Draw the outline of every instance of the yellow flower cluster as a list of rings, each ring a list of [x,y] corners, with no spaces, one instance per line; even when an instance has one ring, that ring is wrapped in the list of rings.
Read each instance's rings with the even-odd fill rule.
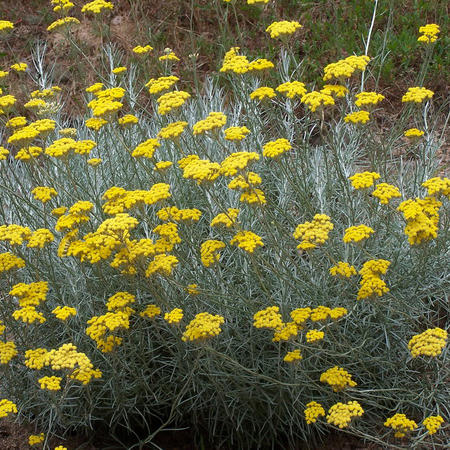
[[[359,107],[369,105],[376,105],[385,98],[382,94],[379,94],[375,92],[362,92],[357,94],[356,95],[356,99],[355,104]]]
[[[130,312],[116,311],[118,312],[109,312],[100,316],[95,316],[88,320],[86,324],[90,325],[86,328],[86,334],[97,343],[97,347],[104,353],[111,352],[116,346],[121,344],[123,338],[112,335],[105,335],[109,332],[113,332],[118,329],[129,329],[129,322]]]
[[[178,121],[176,122],[170,123],[170,124],[163,128],[158,132],[157,137],[161,139],[174,139],[181,135],[188,123],[183,121]]]
[[[100,118],[108,120],[112,119],[117,112],[122,109],[123,105],[119,100],[121,100],[125,94],[125,89],[118,87],[108,89],[95,91],[94,94],[96,98],[92,100],[88,103],[88,107],[91,108],[94,118]]]
[[[0,146],[0,160],[6,160],[9,154],[9,150],[8,150],[2,146]]]
[[[43,442],[45,438],[45,437],[44,433],[40,433],[39,435],[30,435],[28,439],[28,444],[31,446],[37,445]]]
[[[329,94],[325,92],[312,91],[312,92],[306,94],[301,97],[301,102],[307,105],[312,112],[314,112],[318,109],[321,110],[325,106],[330,106],[335,105],[334,98]]]
[[[296,349],[287,353],[283,359],[284,361],[288,363],[292,363],[300,361],[303,358],[301,354],[300,349]]]
[[[13,30],[14,26],[15,25],[11,22],[6,20],[0,20],[0,34],[2,34],[10,31]]]
[[[11,253],[7,252],[5,253],[0,253],[0,273],[16,268],[19,269],[25,267],[25,261],[21,258]]]
[[[15,343],[11,341],[7,342],[0,341],[0,363],[2,364],[6,364],[13,358],[18,354]]]
[[[356,71],[364,71],[370,59],[369,57],[364,55],[360,56],[352,55],[335,63],[331,63],[324,68],[324,75],[323,80],[326,81],[335,78],[341,80],[346,78],[350,78]]]
[[[157,139],[151,138],[140,144],[132,151],[132,156],[136,158],[141,157],[152,158],[156,149],[157,148],[161,145]]]
[[[279,92],[289,98],[292,99],[296,97],[303,97],[307,91],[303,82],[297,81],[293,81],[289,82],[286,82],[279,85],[275,90]]]
[[[337,366],[334,366],[321,374],[320,381],[323,383],[328,383],[332,388],[334,392],[338,392],[343,390],[348,387],[353,387],[358,384],[352,380],[351,374],[344,369]]]
[[[141,317],[153,318],[161,314],[161,308],[156,305],[152,304],[148,305],[146,307],[140,314]]]
[[[343,242],[347,243],[354,242],[360,242],[365,239],[369,238],[371,234],[375,232],[372,228],[365,225],[360,225],[356,226],[352,226],[346,229],[343,238]]]
[[[30,147],[23,148],[18,151],[15,156],[15,159],[23,161],[29,161],[29,160],[37,157],[41,154],[43,153],[43,149],[41,147],[35,146],[28,146]]]
[[[87,214],[92,210],[94,205],[88,201],[78,201],[69,208],[68,212],[58,218],[57,222],[55,226],[55,230],[59,232],[64,232],[72,230],[76,227],[84,223],[89,221],[89,217]]]
[[[158,106],[158,114],[164,115],[180,107],[184,104],[186,100],[192,96],[188,92],[182,91],[172,91],[174,92],[169,92],[160,96],[157,100]]]
[[[232,239],[230,242],[231,245],[236,245],[240,248],[244,249],[247,253],[253,253],[257,247],[263,247],[264,245],[261,237],[251,231],[247,231],[243,230],[238,232]]]
[[[422,182],[422,186],[426,188],[429,196],[437,195],[442,194],[450,199],[450,178],[444,177],[446,178],[438,177],[434,177],[429,179],[423,183]]]
[[[127,114],[122,117],[118,119],[118,123],[123,127],[128,127],[137,124],[139,121],[139,119],[135,116],[131,114]]]
[[[356,268],[352,265],[351,265],[347,262],[343,262],[339,261],[336,265],[332,266],[329,270],[329,272],[332,276],[336,276],[338,275],[345,278],[349,278],[353,275],[357,274]]]
[[[255,172],[248,171],[248,172],[235,176],[228,184],[228,188],[232,190],[253,190],[254,187],[260,185],[262,181],[261,177]],[[257,188],[255,191],[259,191]]]
[[[439,415],[435,416],[430,416],[426,418],[423,420],[423,424],[427,429],[430,435],[436,433],[437,431],[441,426],[444,421],[444,419]]]
[[[349,178],[354,189],[364,189],[373,186],[373,184],[375,180],[380,178],[380,174],[379,174],[375,172],[366,172],[368,171],[360,173],[355,173],[354,175],[349,177]]]
[[[152,51],[153,49],[154,48],[149,45],[144,46],[138,45],[139,46],[135,46],[132,50],[134,54],[141,55],[146,54]]]
[[[255,313],[253,317],[254,321],[253,326],[256,328],[267,328],[275,330],[278,330],[283,327],[283,323],[281,314],[279,312],[279,307],[275,306],[271,306],[273,307],[268,307]]]
[[[39,282],[35,282],[27,284],[23,283],[19,283],[13,286],[9,293],[12,296],[19,297],[19,305],[21,309],[19,309],[13,312],[13,317],[17,320],[21,319],[25,323],[34,323],[37,319],[41,324],[46,320],[40,312],[36,311],[36,307],[38,306],[46,300],[48,289],[48,283],[43,281]]]
[[[219,250],[225,248],[225,244],[223,241],[215,240],[208,240],[203,242],[200,250],[202,264],[206,267],[210,267],[216,263],[220,260],[220,255]]]
[[[280,21],[278,22],[274,22],[266,28],[266,32],[270,33],[271,38],[277,38],[279,37],[283,38],[292,34],[298,29],[302,27],[299,22],[295,21]]]
[[[178,308],[176,308],[167,313],[164,316],[164,320],[165,320],[170,324],[178,324],[182,319],[184,315],[182,309]]]
[[[195,221],[195,222],[199,220],[202,214],[200,210],[196,209],[179,209],[175,206],[170,207],[166,207],[161,209],[157,212],[158,219],[165,221],[172,220],[177,222],[180,221],[184,222]]]
[[[266,143],[263,147],[263,157],[276,158],[292,148],[291,143],[287,139],[282,138]]]
[[[74,4],[69,0],[51,0],[51,4],[57,6],[54,6],[53,10],[54,12],[58,12],[62,11],[64,12],[74,7]]]
[[[69,152],[73,151],[78,154],[83,154],[81,155],[89,154],[92,149],[96,147],[97,144],[93,140],[88,140],[76,141],[71,138],[65,137],[60,139],[56,140],[50,145],[46,148],[45,153],[50,156],[56,158],[68,156]]]
[[[35,187],[31,192],[36,200],[38,200],[42,202],[43,203],[50,201],[53,197],[58,195],[56,190],[54,188],[50,187]]]
[[[183,170],[183,177],[188,179],[192,179],[196,181],[199,185],[203,182],[211,182],[217,179],[220,175],[220,171],[221,167],[219,163],[213,162],[207,159],[201,159],[196,155],[191,155],[186,157],[179,161],[179,165]]]
[[[10,66],[11,69],[17,72],[24,72],[27,70],[28,66],[26,63],[20,62],[18,63],[16,63]]]
[[[218,335],[222,331],[220,325],[224,323],[224,317],[217,315],[213,315],[209,313],[206,312],[197,314],[193,320],[187,325],[186,329],[183,334],[182,339],[184,341],[202,341]]]
[[[360,404],[356,401],[350,401],[345,404],[340,402],[339,402],[334,405],[329,409],[328,414],[326,418],[328,423],[332,424],[340,428],[340,429],[348,427],[354,417],[361,417],[364,411]]]
[[[325,332],[314,329],[313,330],[309,330],[306,334],[306,341],[309,343],[313,343],[322,340],[324,337],[324,333]]]
[[[170,48],[167,48],[163,51],[166,53],[158,58],[161,61],[180,61],[180,60],[176,55]]]
[[[298,334],[299,328],[295,322],[290,322],[286,323],[282,323],[284,324],[279,328],[274,331],[274,335],[272,341],[274,342],[287,341],[292,337],[296,337]]]
[[[350,123],[357,124],[361,123],[363,124],[367,123],[370,119],[370,115],[369,111],[362,110],[360,111],[354,112],[349,114],[344,117],[344,121],[347,123],[352,122]]]
[[[85,121],[86,128],[92,129],[96,131],[97,131],[101,128],[108,123],[107,120],[100,118],[90,118]]]
[[[236,223],[237,217],[239,213],[239,209],[232,208],[228,208],[226,213],[220,213],[214,217],[210,224],[211,227],[222,226],[229,228],[233,227]]]
[[[415,200],[409,199],[401,203],[397,209],[402,212],[406,221],[406,225],[404,231],[408,238],[410,245],[416,245],[437,237],[439,217],[439,209],[443,204],[431,195],[423,199],[417,198]]]
[[[127,67],[123,66],[119,66],[121,67],[117,67],[112,69],[112,73],[117,75],[127,71]]]
[[[199,121],[193,125],[193,134],[196,135],[205,133],[209,131],[215,130],[225,125],[227,120],[227,116],[220,112],[210,112],[207,118]]]
[[[407,102],[422,103],[424,100],[433,98],[434,92],[430,90],[423,87],[410,87],[407,91],[403,96],[402,98],[402,102]]]
[[[0,241],[4,241],[8,242],[11,246],[16,245],[22,245],[24,241],[26,241],[30,238],[32,234],[30,228],[14,224],[9,225],[0,225]]]
[[[156,183],[148,190],[142,190],[128,191],[123,188],[114,186],[108,189],[104,194],[102,198],[107,200],[103,206],[103,211],[110,215],[114,215],[139,205],[152,205],[160,201],[167,199],[171,197],[170,189],[170,185],[166,183]]]
[[[41,389],[46,389],[52,391],[57,391],[61,389],[61,383],[62,379],[61,377],[53,376],[45,376],[41,378],[38,381],[40,385]]]
[[[1,399],[3,400],[0,400],[0,418],[2,418],[6,417],[11,413],[16,413],[18,412],[17,407],[14,403],[9,400],[5,399]]]
[[[246,57],[242,55],[238,55],[240,47],[233,47],[225,54],[222,66],[220,69],[220,72],[233,72],[239,74],[243,74],[248,72],[250,63]]]
[[[47,27],[47,31],[53,31],[62,27],[75,24],[80,24],[80,22],[77,18],[68,16],[63,18],[58,19],[53,22]]]
[[[240,141],[246,137],[250,132],[248,128],[244,126],[240,127],[234,126],[235,127],[230,127],[224,130],[225,139],[231,141]]]
[[[379,276],[385,274],[390,264],[390,261],[379,259],[377,260],[370,260],[364,263],[362,269],[358,272],[362,277],[360,284],[360,288],[357,296],[357,300],[364,299],[376,295],[381,296],[389,291],[385,282]]]
[[[94,0],[82,6],[81,12],[86,13],[100,14],[104,10],[112,10],[115,6],[110,2],[103,0]]]
[[[221,165],[220,174],[227,176],[232,176],[236,175],[240,171],[245,170],[250,162],[259,160],[260,158],[259,154],[255,152],[246,152],[237,152],[233,153],[226,158],[222,161]]]
[[[375,189],[372,193],[372,196],[378,198],[381,204],[388,204],[391,199],[397,197],[401,197],[400,190],[395,186],[391,185],[387,183],[378,183]]]
[[[312,311],[310,307],[307,307],[303,308],[298,308],[292,311],[291,311],[290,315],[293,320],[296,324],[301,326],[310,317],[311,311]]]
[[[197,284],[193,283],[186,286],[185,291],[190,295],[198,295],[200,292]]]
[[[424,131],[420,130],[416,128],[410,128],[404,132],[404,136],[411,139],[414,139],[422,137],[424,135]]]
[[[179,81],[179,78],[175,76],[163,76],[165,77],[160,77],[156,79],[152,78],[145,85],[148,89],[150,94],[157,94],[166,90],[170,89],[175,83]]]
[[[316,422],[320,416],[325,416],[325,411],[321,404],[317,402],[313,401],[307,404],[304,413],[307,424],[316,423]]]
[[[27,119],[23,116],[17,116],[10,119],[6,122],[5,126],[9,128],[21,128],[27,125]]]
[[[328,239],[328,235],[331,230],[333,230],[334,226],[331,221],[330,217],[324,214],[316,214],[311,222],[307,222],[298,225],[293,235],[294,238],[302,241],[296,248],[300,250],[308,250],[313,249],[322,244]]]
[[[398,438],[404,438],[409,431],[414,431],[417,427],[416,422],[407,418],[405,414],[396,413],[395,415],[389,418],[384,422],[384,426],[392,428],[395,432],[394,436]]]
[[[330,95],[334,95],[338,98],[343,98],[349,91],[347,87],[340,85],[324,85],[323,89],[320,92]]]
[[[174,256],[165,254],[164,252],[160,254],[156,255],[149,265],[145,274],[147,278],[156,273],[165,276],[170,276],[174,268],[178,263],[178,259]]]
[[[276,94],[273,88],[264,86],[258,88],[251,93],[250,94],[250,99],[253,100],[257,99],[257,100],[261,101],[267,98],[268,99],[276,97]]]
[[[408,348],[414,358],[418,356],[430,356],[435,357],[440,355],[446,344],[448,332],[438,327],[432,329],[428,329],[422,333],[414,336],[408,343]]]
[[[60,320],[65,321],[70,317],[72,316],[76,316],[77,311],[76,310],[76,309],[72,307],[66,306],[60,307],[62,306],[57,306],[56,308],[52,310],[52,312],[55,316],[57,318]]]
[[[423,42],[427,44],[434,43],[438,38],[438,34],[440,33],[440,29],[439,25],[432,23],[433,24],[428,24],[419,28],[419,33],[421,33],[421,37],[420,35],[417,40],[420,42]]]
[[[264,58],[260,59],[257,59],[249,63],[248,68],[248,72],[255,72],[262,71],[274,68],[274,64],[270,61]]]

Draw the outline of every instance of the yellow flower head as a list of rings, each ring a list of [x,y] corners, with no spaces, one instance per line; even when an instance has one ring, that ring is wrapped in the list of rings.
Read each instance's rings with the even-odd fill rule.
[[[266,31],[270,34],[271,38],[276,38],[280,37],[283,38],[292,34],[298,29],[302,27],[299,22],[295,21],[280,21],[278,22],[274,22],[267,27]]]

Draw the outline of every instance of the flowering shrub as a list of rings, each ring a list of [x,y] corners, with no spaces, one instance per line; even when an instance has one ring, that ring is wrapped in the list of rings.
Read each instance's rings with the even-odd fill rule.
[[[85,118],[64,116],[64,93],[45,76],[22,104],[13,92],[0,95],[2,134],[0,185],[0,280],[2,284],[0,360],[2,371],[2,416],[18,412],[46,434],[33,435],[33,445],[55,434],[107,424],[113,436],[123,427],[139,433],[140,445],[150,443],[159,431],[175,424],[188,424],[245,449],[275,443],[279,439],[314,439],[331,426],[387,444],[391,435],[377,437],[385,423],[399,437],[440,440],[441,416],[448,417],[445,381],[448,306],[450,247],[450,179],[440,173],[437,151],[441,144],[432,112],[433,91],[414,86],[400,99],[404,104],[394,127],[378,128],[384,95],[363,90],[361,75],[371,78],[369,55],[353,55],[323,67],[323,82],[337,83],[314,87],[299,80],[303,74],[296,58],[284,50],[282,38],[277,60],[249,60],[237,46],[226,52],[216,77],[195,89],[184,84],[174,64],[179,58],[169,49],[158,58],[161,73],[139,61],[153,57],[150,45],[135,45],[136,62],[125,68],[113,52],[106,52],[111,73],[97,73],[100,81],[86,88]],[[84,5],[79,13],[98,20],[114,8],[113,2],[96,0]],[[416,160],[398,156],[404,149],[404,132],[421,128]],[[283,21],[268,27],[272,37],[284,37],[307,28],[309,24]],[[430,432],[421,436],[414,434],[419,425],[399,412],[387,419],[396,410],[405,411]],[[48,31],[65,33],[69,42],[72,38],[67,28],[55,22]],[[55,12],[62,14],[74,5],[55,1]],[[439,31],[421,30],[432,41]],[[11,31],[7,21],[0,21],[0,30]],[[20,65],[14,70],[33,70]]]

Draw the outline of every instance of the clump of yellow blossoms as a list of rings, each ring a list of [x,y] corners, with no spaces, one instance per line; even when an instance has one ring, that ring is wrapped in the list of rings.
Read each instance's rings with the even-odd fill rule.
[[[276,38],[280,37],[283,38],[294,33],[298,29],[302,27],[299,22],[295,21],[280,21],[278,22],[274,22],[266,28],[266,32],[270,33],[271,38]]]
[[[375,92],[363,92],[356,94],[356,99],[355,103],[358,107],[362,106],[371,105],[376,105],[385,98],[382,94],[379,94]]]
[[[133,150],[132,155],[132,156],[136,158],[141,157],[152,158],[157,148],[161,145],[157,139],[151,138],[140,144]]]
[[[313,401],[307,404],[304,413],[307,424],[316,423],[319,417],[323,416],[324,418],[325,414],[325,411],[321,404],[317,402]]]
[[[81,12],[86,13],[100,14],[104,10],[112,10],[114,7],[113,3],[103,0],[94,0],[82,6]]]
[[[324,337],[324,332],[322,331],[317,330],[313,329],[314,330],[309,330],[306,334],[306,339],[308,343],[313,343],[322,340]]]
[[[422,333],[414,336],[408,343],[408,348],[414,358],[418,356],[430,356],[435,357],[440,355],[444,347],[445,347],[448,336],[447,331],[437,327],[432,329],[428,329]]]
[[[57,196],[57,192],[54,188],[48,187],[37,187],[32,190],[32,193],[35,199],[41,201],[42,203],[46,203],[48,201],[52,199],[52,197]]]
[[[213,265],[219,261],[220,257],[219,249],[220,250],[226,247],[224,241],[214,240],[208,240],[202,243],[200,252],[201,254],[201,261],[205,267],[209,267]]]
[[[163,128],[158,132],[157,137],[161,139],[174,139],[181,135],[181,134],[184,130],[188,124],[187,122],[183,121],[179,121],[171,123],[170,124]]]
[[[366,172],[368,171],[360,173],[356,173],[348,178],[351,180],[352,187],[355,189],[364,189],[372,186],[375,180],[380,178],[380,174],[379,174],[375,172]]]
[[[156,79],[152,78],[144,85],[148,88],[150,94],[156,94],[169,89],[180,79],[175,76],[163,76],[165,77],[160,77]]]
[[[7,342],[0,341],[0,364],[6,364],[14,358],[18,354],[15,343],[11,341]]]
[[[263,59],[258,59],[253,61],[249,63],[248,68],[248,72],[255,72],[262,71],[274,68],[274,64],[270,61],[266,59],[262,58]]]
[[[340,402],[339,402],[334,405],[329,409],[328,414],[326,418],[328,423],[332,424],[340,428],[340,429],[345,428],[349,425],[354,417],[361,417],[364,411],[360,404],[356,401],[350,401],[345,404]]]
[[[178,308],[176,308],[167,313],[164,315],[164,319],[170,324],[178,324],[182,319],[184,315],[182,309]]]
[[[427,429],[430,435],[436,433],[437,431],[441,426],[444,421],[444,419],[439,415],[435,416],[430,416],[423,420],[423,424]]]
[[[16,413],[18,412],[17,407],[14,403],[9,400],[5,399],[1,399],[3,400],[0,400],[0,418],[2,418],[6,417],[11,413]]]
[[[240,47],[233,47],[225,54],[224,59],[220,72],[233,72],[239,74],[243,74],[248,72],[250,64],[247,57],[238,54]]]
[[[328,239],[328,235],[331,230],[333,230],[334,226],[329,216],[322,214],[316,214],[311,222],[307,222],[298,225],[292,236],[296,239],[300,239],[301,243],[296,248],[300,250],[308,250],[313,249],[322,244]]]
[[[62,27],[63,27],[75,24],[77,25],[81,23],[80,22],[77,18],[73,17],[65,17],[56,20],[50,24],[47,28],[47,31],[53,31]]]
[[[73,316],[76,316],[76,309],[72,307],[65,306],[63,307],[59,306],[52,310],[52,312],[56,318],[61,319],[59,320],[66,321],[69,317]]]
[[[344,121],[347,123],[352,122],[350,123],[357,124],[361,123],[363,124],[367,123],[370,119],[370,115],[369,111],[362,110],[360,111],[354,112],[349,114],[344,117]]]
[[[127,127],[138,123],[139,121],[139,119],[135,116],[131,114],[127,114],[122,117],[118,119],[118,123],[123,127]]]
[[[213,219],[210,224],[211,227],[222,226],[229,228],[233,227],[236,223],[237,217],[239,213],[239,209],[232,208],[228,208],[226,213],[220,213],[216,216]]]
[[[45,437],[44,433],[40,433],[39,435],[30,435],[28,439],[28,444],[31,446],[37,445],[43,442],[45,438]]]
[[[231,245],[236,245],[240,248],[244,249],[247,253],[253,253],[257,247],[263,247],[264,245],[261,237],[251,231],[247,231],[243,230],[238,232],[232,239],[230,242]]]
[[[422,183],[422,186],[426,188],[429,196],[439,195],[442,194],[450,199],[450,178],[433,177]]]
[[[26,63],[20,62],[18,63],[12,64],[10,68],[15,71],[18,72],[24,72],[27,70],[28,66]]]
[[[196,135],[206,133],[204,132],[215,130],[222,127],[226,124],[227,119],[226,115],[220,112],[211,112],[206,119],[201,120],[193,125],[193,134]]]
[[[335,276],[340,275],[340,276],[345,278],[349,278],[353,275],[357,274],[356,268],[352,265],[351,265],[347,262],[342,262],[340,261],[329,269],[329,273],[333,276]]]
[[[350,78],[356,71],[364,71],[370,59],[369,57],[364,55],[360,56],[354,56],[354,55],[330,64],[324,68],[324,75],[323,80],[326,81],[335,78],[341,80],[346,78]]]
[[[234,152],[222,161],[220,171],[222,175],[229,176],[234,176],[240,171],[244,170],[252,161],[256,161],[260,159],[259,153],[254,152]]]
[[[161,308],[156,305],[152,304],[148,305],[147,305],[145,309],[140,314],[141,317],[153,318],[161,314]]]
[[[345,96],[349,91],[347,87],[340,85],[324,85],[323,89],[320,91],[323,93],[336,96],[338,98],[346,97]]]
[[[372,228],[365,225],[360,225],[356,226],[352,226],[346,229],[343,239],[343,242],[347,243],[354,242],[360,242],[365,239],[369,238],[371,234],[375,232]]]
[[[271,142],[266,143],[263,147],[263,157],[276,158],[292,148],[291,143],[287,139],[281,138]]]
[[[270,1],[268,0],[247,0],[247,4],[266,4]]]
[[[273,88],[264,86],[259,88],[258,88],[251,93],[250,94],[250,99],[253,100],[257,99],[257,100],[261,101],[266,99],[270,99],[276,97],[276,94]]]
[[[299,97],[303,97],[306,93],[307,91],[303,82],[297,81],[292,81],[290,82],[286,82],[282,84],[279,85],[275,90],[283,94],[287,97],[291,99],[292,99],[298,96]]]
[[[157,99],[158,107],[158,114],[164,115],[182,106],[188,98],[192,97],[188,92],[182,91],[175,91],[164,94]]]
[[[206,312],[197,314],[193,320],[188,324],[182,338],[183,341],[202,341],[218,335],[222,331],[220,325],[224,323],[224,317],[217,315],[213,315],[209,313]]]
[[[430,196],[423,199],[418,198],[415,200],[409,199],[401,203],[397,209],[402,212],[406,221],[406,225],[404,231],[408,238],[410,245],[417,245],[437,237],[439,217],[439,209],[443,204],[433,196]]]
[[[244,126],[240,127],[234,126],[236,127],[230,127],[224,130],[225,139],[231,141],[240,141],[246,137],[250,132],[248,128]]]
[[[5,20],[0,20],[0,35],[3,34],[4,34],[14,29],[14,25],[12,22]]]
[[[58,12],[62,11],[64,12],[74,7],[74,4],[69,0],[51,0],[51,4],[54,5],[56,5],[53,9],[54,12]]]
[[[409,431],[414,431],[417,427],[416,422],[407,418],[405,414],[396,413],[395,415],[389,418],[384,422],[384,426],[392,428],[395,432],[394,436],[398,438],[404,438]]]
[[[336,104],[333,97],[327,93],[315,91],[306,94],[301,97],[301,102],[307,105],[312,112],[314,112],[318,109],[322,109],[325,106],[332,106]]]
[[[199,159],[197,155],[193,155],[194,157],[187,161],[182,162],[183,168],[183,177],[189,179],[193,179],[199,184],[206,182],[211,182],[217,179],[220,175],[220,171],[221,167],[219,163],[213,162],[207,159]],[[179,163],[181,168],[180,160]],[[183,164],[185,162],[188,164]]]
[[[253,326],[256,328],[267,328],[276,330],[283,327],[283,323],[281,315],[279,312],[279,307],[275,306],[271,306],[273,307],[268,307],[255,313],[253,317],[254,321]]]
[[[19,269],[25,267],[25,261],[21,258],[11,253],[7,252],[5,253],[0,253],[0,273],[16,268]]]
[[[407,102],[422,103],[424,100],[433,98],[434,92],[430,90],[423,87],[410,87],[407,92],[403,95],[402,100],[402,102],[406,103]]]
[[[391,185],[387,183],[378,183],[375,189],[372,193],[372,196],[378,198],[381,204],[388,204],[391,199],[397,197],[401,197],[401,194],[399,190],[396,186]]]
[[[153,49],[154,48],[149,45],[144,46],[138,45],[139,46],[135,46],[132,50],[134,54],[141,55],[146,54],[152,51]]]
[[[310,307],[307,307],[303,308],[298,308],[292,311],[291,311],[290,315],[293,320],[296,324],[301,326],[310,316],[311,312],[311,308]]]
[[[323,383],[328,383],[332,388],[334,392],[338,392],[343,390],[348,387],[353,387],[358,384],[352,380],[352,375],[344,369],[337,366],[334,366],[321,374],[320,381]]]
[[[298,334],[299,328],[295,322],[290,322],[286,323],[282,323],[284,324],[278,329],[274,330],[274,335],[272,340],[273,342],[288,341],[292,337],[296,337]]]
[[[385,274],[390,264],[390,261],[379,259],[377,260],[370,260],[364,263],[362,269],[358,272],[362,277],[360,284],[360,288],[357,296],[357,300],[368,298],[375,295],[380,296],[390,291],[385,282],[379,276]]]
[[[291,363],[300,361],[302,358],[302,356],[299,348],[295,350],[287,353],[283,359],[283,361],[288,362],[286,363]]]
[[[22,245],[22,243],[30,238],[32,233],[29,227],[25,227],[14,224],[9,225],[0,225],[0,241],[7,241],[11,245]]]
[[[159,57],[158,59],[161,61],[180,61],[180,59],[170,48],[166,48],[164,51],[165,54]]]
[[[57,391],[61,389],[61,383],[62,379],[61,377],[53,376],[44,376],[37,381],[41,384],[40,385],[41,389],[46,389],[52,391]]]
[[[127,71],[127,67],[124,66],[120,66],[112,69],[112,73],[117,75],[123,73]]]
[[[416,128],[410,128],[404,132],[404,136],[411,139],[419,138],[423,136],[425,132]]]
[[[419,32],[422,35],[418,37],[417,41],[426,43],[427,44],[434,43],[438,38],[438,34],[440,33],[440,29],[439,25],[432,23],[433,24],[428,24],[419,28]]]

